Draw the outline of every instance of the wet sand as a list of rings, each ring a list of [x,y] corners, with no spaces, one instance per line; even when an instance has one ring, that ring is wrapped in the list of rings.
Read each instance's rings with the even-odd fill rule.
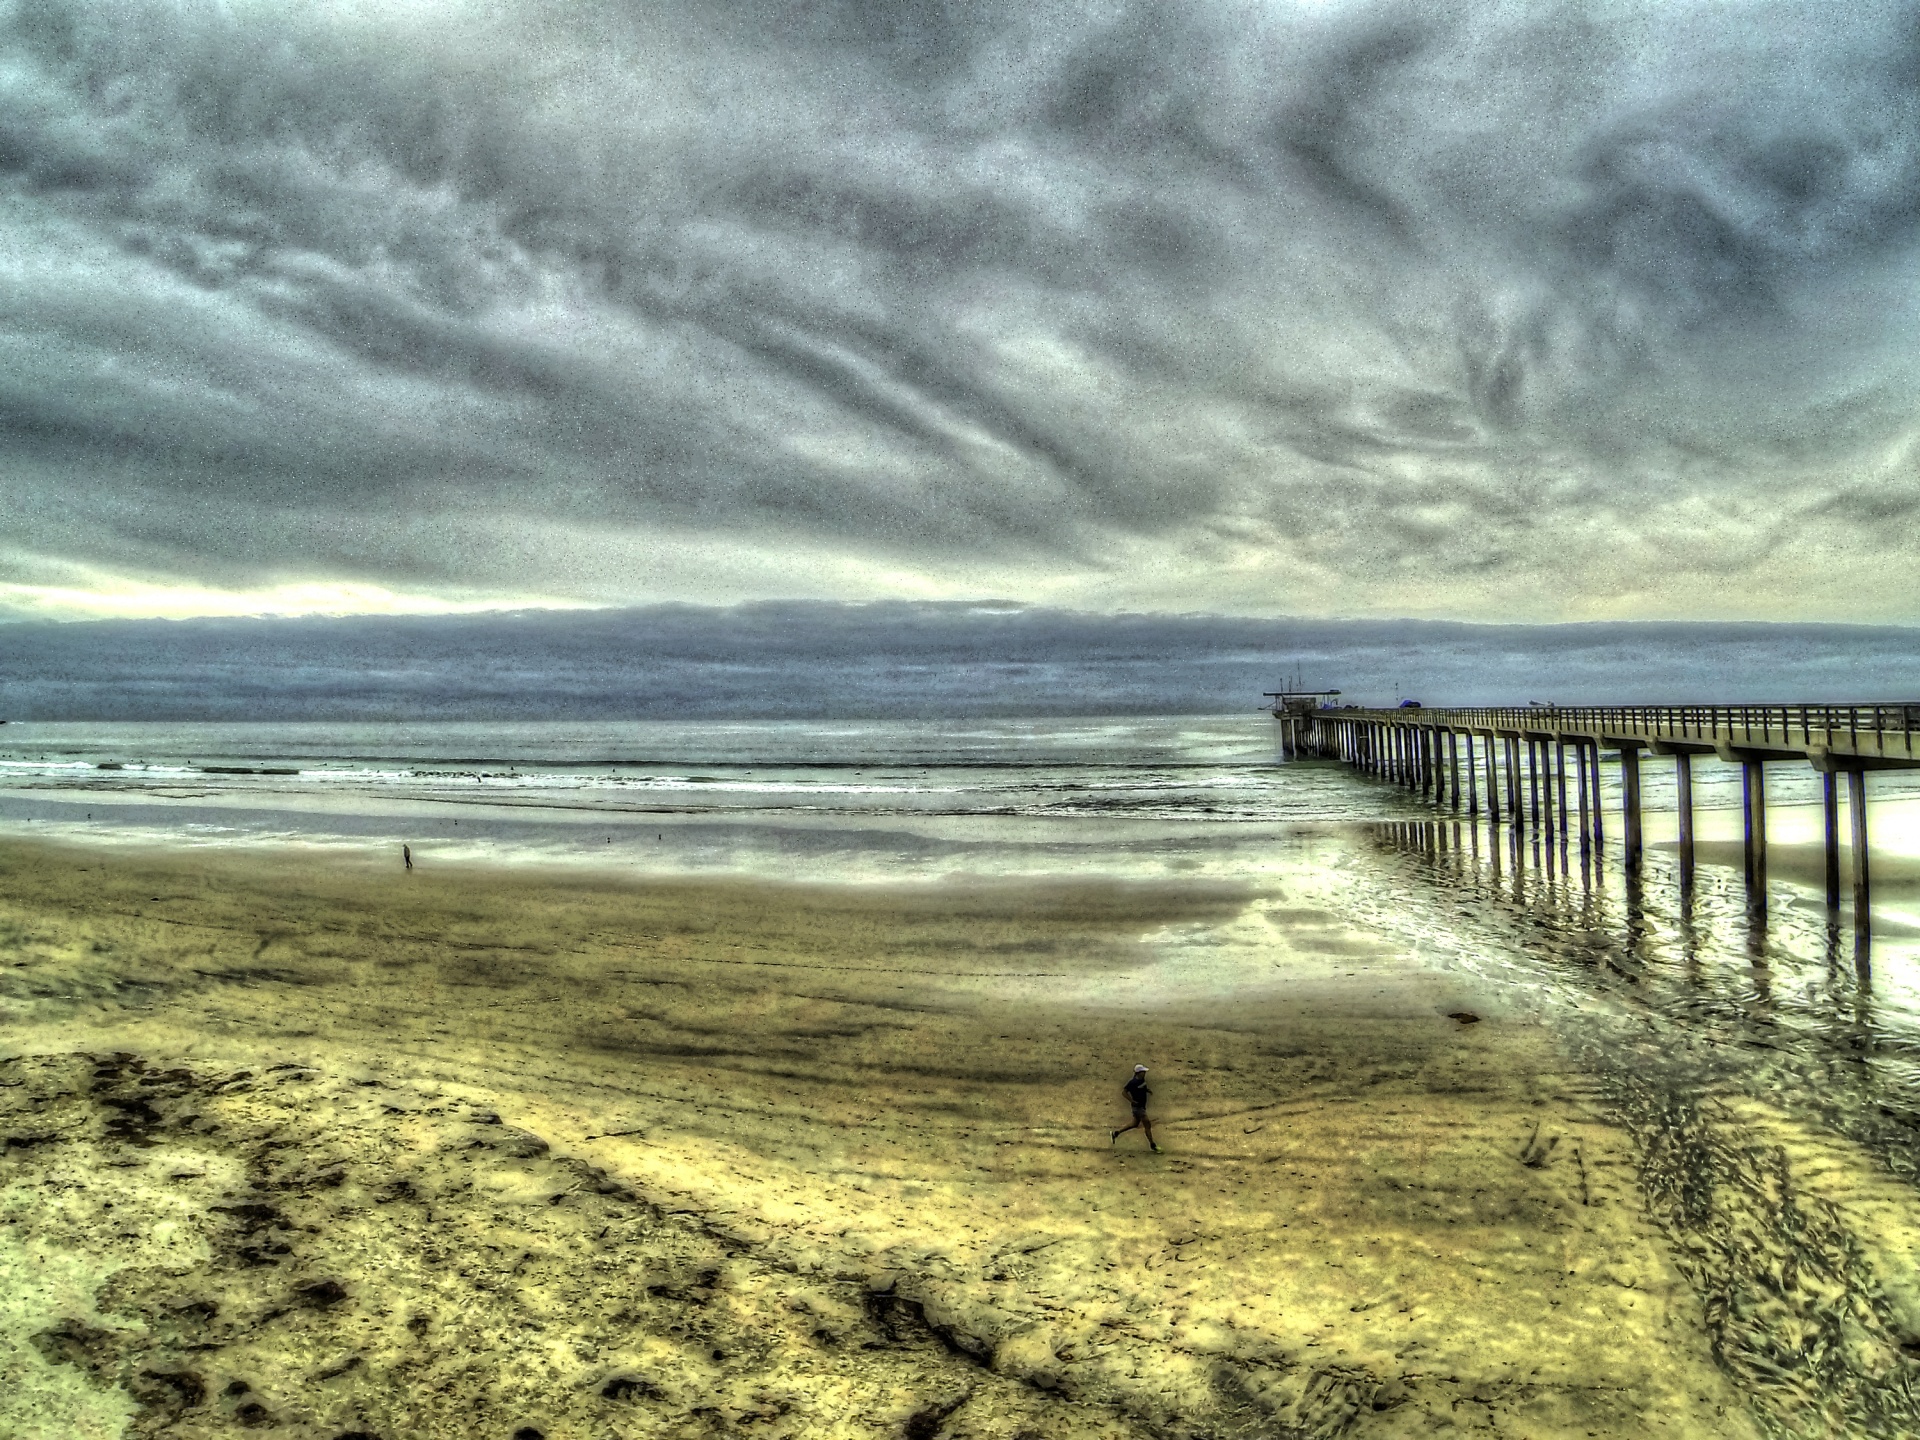
[[[0,1065],[0,1262],[15,1278],[0,1326],[0,1432],[36,1435],[516,1436],[941,1435],[1756,1435],[1762,1432],[1710,1349],[1709,1317],[1643,1194],[1634,1142],[1562,1040],[1387,939],[1346,928],[1310,903],[1209,887],[1030,884],[854,889],[679,881],[640,885],[529,871],[387,872],[293,858],[196,860],[0,845],[4,1065]],[[1255,909],[1274,932],[1273,961],[1257,984],[1183,987],[1173,955]],[[1136,1059],[1151,1065],[1159,1156],[1128,1135],[1118,1089]]]

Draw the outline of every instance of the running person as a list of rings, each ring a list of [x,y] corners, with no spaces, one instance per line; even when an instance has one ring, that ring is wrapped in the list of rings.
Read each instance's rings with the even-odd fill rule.
[[[1160,1150],[1153,1138],[1151,1122],[1147,1114],[1148,1099],[1151,1093],[1146,1082],[1148,1069],[1143,1063],[1135,1066],[1133,1076],[1123,1087],[1123,1093],[1129,1101],[1133,1119],[1130,1125],[1112,1132],[1110,1144],[1117,1143],[1118,1136],[1136,1128],[1144,1129],[1151,1148],[1156,1154]]]

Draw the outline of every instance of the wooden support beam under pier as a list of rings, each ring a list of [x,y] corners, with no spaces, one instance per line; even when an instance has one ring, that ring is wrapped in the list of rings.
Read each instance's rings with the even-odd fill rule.
[[[1593,841],[1596,851],[1604,848],[1604,813],[1601,765],[1601,750],[1598,739],[1587,741],[1592,761],[1592,800],[1593,808],[1592,831]]]
[[[1585,741],[1576,740],[1575,745],[1577,760],[1577,783],[1579,797],[1580,849],[1584,861],[1590,852],[1592,833],[1591,810],[1589,800],[1588,746]]]
[[[1694,815],[1692,788],[1691,753],[1678,752],[1673,756],[1675,767],[1676,807],[1678,819],[1678,853],[1682,891],[1690,891],[1694,881],[1695,858]]]
[[[1567,759],[1565,742],[1557,739],[1553,742],[1552,765],[1555,777],[1557,802],[1560,826],[1560,842],[1563,858],[1567,848],[1569,823],[1567,789]]]
[[[1857,938],[1864,939],[1871,934],[1868,832],[1864,770],[1850,768],[1847,772],[1849,816],[1851,835],[1854,921],[1854,931]]]
[[[1528,820],[1523,806],[1522,789],[1523,777],[1520,757],[1521,751],[1519,738],[1515,735],[1503,736],[1507,771],[1507,796],[1510,820],[1516,830],[1524,829]]]
[[[1638,871],[1642,860],[1641,807],[1639,757],[1638,748],[1632,745],[1623,745],[1619,750],[1622,785],[1623,859],[1629,871]]]
[[[1559,819],[1555,804],[1553,785],[1552,752],[1551,743],[1545,739],[1536,739],[1535,750],[1539,774],[1541,829],[1550,846],[1557,838]]]
[[[1834,771],[1828,770],[1821,773],[1823,817],[1826,905],[1830,917],[1837,916],[1841,903],[1838,820],[1837,777]]]
[[[1757,759],[1742,760],[1743,832],[1743,853],[1749,913],[1764,915],[1767,908],[1767,853],[1764,761]]]

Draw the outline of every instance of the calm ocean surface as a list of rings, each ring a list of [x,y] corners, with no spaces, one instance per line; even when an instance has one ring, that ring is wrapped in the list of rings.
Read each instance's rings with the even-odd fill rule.
[[[1256,716],[1215,719],[960,722],[695,722],[459,724],[19,724],[0,729],[0,827],[167,844],[305,843],[358,849],[411,843],[418,860],[573,861],[652,873],[726,872],[824,880],[932,879],[957,874],[1239,874],[1286,825],[1362,820],[1392,811],[1390,796],[1327,767],[1276,768],[1269,721]]]
[[[655,871],[740,871],[833,880],[982,873],[1242,873],[1281,828],[1430,818],[1433,813],[1394,789],[1325,764],[1278,764],[1270,721],[1249,716],[1064,720],[409,723],[12,723],[0,729],[0,828],[67,837],[177,844],[314,844],[366,849],[410,843],[420,858],[576,860]],[[1809,768],[1778,765],[1769,774],[1774,841],[1789,843],[1817,835],[1817,790]],[[1702,837],[1737,835],[1737,770],[1701,762],[1695,771]],[[1909,852],[1905,801],[1920,795],[1920,778],[1874,776],[1876,847]],[[1650,835],[1659,838],[1671,785],[1658,762],[1646,766]]]

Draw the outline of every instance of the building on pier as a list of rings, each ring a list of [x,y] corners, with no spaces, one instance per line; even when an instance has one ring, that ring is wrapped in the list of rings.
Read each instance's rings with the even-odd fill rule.
[[[1279,725],[1278,736],[1282,758],[1293,759],[1307,752],[1313,713],[1329,706],[1341,693],[1338,689],[1313,691],[1295,689],[1264,693],[1271,711]]]

